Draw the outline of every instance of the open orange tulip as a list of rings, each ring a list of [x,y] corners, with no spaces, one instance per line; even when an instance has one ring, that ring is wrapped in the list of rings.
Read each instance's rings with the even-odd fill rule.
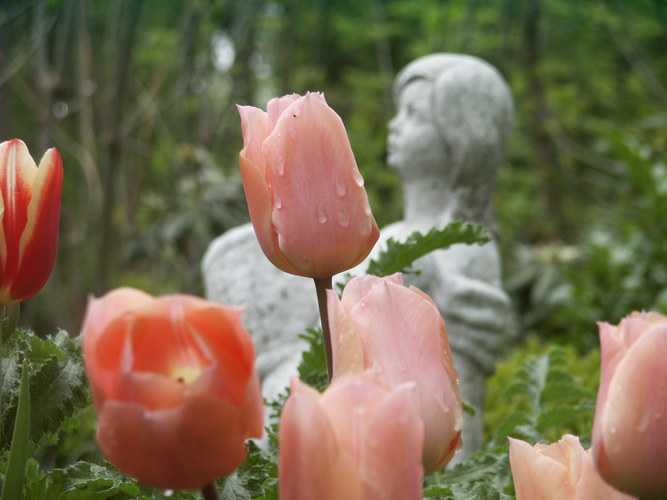
[[[8,305],[24,301],[36,294],[44,285],[52,272],[57,252],[61,192],[63,173],[61,160],[56,148],[47,150],[38,168],[25,145],[19,138],[0,143],[0,304]]]
[[[124,473],[160,489],[199,489],[220,476],[231,474],[246,458],[245,440],[249,437],[260,437],[263,430],[263,409],[258,375],[254,367],[254,346],[240,319],[241,311],[189,296],[177,295],[154,298],[138,290],[122,287],[100,298],[90,300],[82,329],[84,359],[98,418],[97,440],[104,454]]]
[[[333,373],[335,379],[369,370],[391,388],[404,383],[414,383],[413,401],[424,424],[423,462],[426,473],[431,472],[447,464],[461,445],[461,433],[463,425],[463,413],[456,372],[453,363],[443,320],[435,304],[425,293],[414,287],[406,287],[399,273],[384,278],[368,275],[351,279],[345,287],[341,298],[331,289],[327,293],[333,353]]]
[[[379,231],[371,212],[362,177],[358,170],[342,120],[327,104],[322,93],[309,93],[304,96],[292,95],[274,99],[267,104],[268,112],[249,106],[239,106],[245,148],[240,153],[240,168],[250,215],[261,248],[272,263],[285,272],[308,277],[321,278],[329,277],[349,269],[360,263],[369,253],[379,236]]]
[[[422,423],[411,401],[411,384],[404,384],[391,390],[379,383],[369,374],[360,374],[336,380],[321,394],[295,378],[292,382],[291,393],[284,406],[280,422],[279,497],[283,500],[421,500],[423,472],[421,464]]]

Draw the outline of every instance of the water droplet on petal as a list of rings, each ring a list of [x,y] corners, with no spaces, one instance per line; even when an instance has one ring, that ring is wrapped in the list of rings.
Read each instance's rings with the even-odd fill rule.
[[[361,230],[360,230],[362,237],[366,238],[370,235],[372,228],[372,224],[370,220],[369,220],[367,224],[361,226]]]
[[[341,226],[345,228],[349,226],[350,224],[350,219],[351,219],[349,210],[340,210],[337,214],[337,218],[338,222]]]
[[[281,177],[285,175],[285,160],[283,156],[279,157],[276,164],[276,168],[278,176],[282,176]]]
[[[289,127],[288,130],[288,134],[292,140],[296,140],[297,133],[295,127]]]
[[[274,204],[277,209],[282,209],[282,200],[281,198],[277,198],[274,200]]]
[[[346,196],[347,195],[348,187],[347,182],[344,180],[340,180],[336,182],[336,194],[341,198]]]
[[[364,180],[359,171],[355,169],[353,172],[353,177],[355,182],[359,187],[363,187],[364,185]]]
[[[327,213],[324,207],[319,207],[317,212],[318,222],[323,224],[323,223],[327,223],[328,217]]]

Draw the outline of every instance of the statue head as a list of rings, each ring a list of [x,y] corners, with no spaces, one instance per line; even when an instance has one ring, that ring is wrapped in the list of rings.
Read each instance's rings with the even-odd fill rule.
[[[388,164],[398,172],[404,183],[431,178],[446,183],[447,189],[457,194],[450,199],[443,200],[443,204],[453,202],[469,206],[474,213],[467,213],[466,207],[456,207],[462,218],[483,223],[492,217],[492,201],[497,167],[502,159],[511,130],[513,118],[512,98],[505,80],[493,66],[473,56],[439,53],[419,58],[406,66],[397,76],[394,86],[394,97],[398,112],[389,125],[388,152]]]

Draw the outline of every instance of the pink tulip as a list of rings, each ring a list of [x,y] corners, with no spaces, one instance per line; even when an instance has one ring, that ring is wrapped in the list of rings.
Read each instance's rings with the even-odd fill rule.
[[[279,476],[279,498],[283,500],[421,500],[423,472],[421,464],[422,424],[411,402],[410,385],[406,384],[391,390],[379,384],[368,374],[361,374],[335,380],[322,395],[296,379],[292,379],[291,394],[284,406],[279,427],[280,455],[278,468]]]
[[[164,489],[199,489],[219,476],[231,474],[246,458],[246,438],[261,436],[263,428],[263,409],[258,375],[254,367],[254,348],[250,337],[241,324],[240,311],[191,296],[177,295],[154,298],[135,289],[121,288],[89,302],[82,330],[84,359],[98,418],[97,440],[104,454],[123,472],[149,485]]]
[[[291,95],[269,101],[266,112],[251,106],[239,106],[245,148],[240,153],[240,168],[250,215],[259,242],[265,254],[274,265],[286,272],[307,277],[326,278],[351,268],[360,263],[369,253],[379,236],[379,231],[371,212],[363,181],[356,164],[342,120],[327,104],[322,93],[308,93],[304,96]]]
[[[414,287],[405,287],[401,273],[382,278],[370,275],[354,278],[348,282],[340,300],[334,291],[328,290],[328,304],[333,354],[333,373],[336,378],[370,369],[378,378],[392,388],[407,382],[415,383],[413,400],[424,423],[423,465],[428,474],[449,462],[461,445],[461,432],[463,425],[462,407],[456,372],[454,368],[443,319],[434,303],[425,293]]]
[[[0,219],[2,223],[0,229],[0,304],[7,305],[27,300],[41,290],[52,272],[57,252],[61,189],[63,173],[61,160],[56,148],[47,150],[38,168],[25,145],[19,138],[0,143]]]
[[[584,451],[577,436],[565,435],[558,442],[547,445],[539,443],[533,446],[521,440],[509,438],[510,443],[509,456],[517,500],[629,500],[633,498],[616,490],[602,480],[594,466],[590,450]]]
[[[667,317],[654,313],[634,313],[622,320],[617,327],[606,323],[599,323],[601,350],[601,378],[597,401],[593,432],[593,451],[596,464],[603,478],[617,488],[640,497],[652,498],[667,495]]]

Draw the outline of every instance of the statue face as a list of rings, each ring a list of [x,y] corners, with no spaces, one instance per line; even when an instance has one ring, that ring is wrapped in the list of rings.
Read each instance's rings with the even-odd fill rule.
[[[433,116],[440,111],[433,109],[432,84],[428,80],[419,79],[411,82],[406,85],[399,96],[398,113],[389,123],[388,150],[387,160],[390,167],[397,171],[405,180],[416,177],[442,174],[442,169],[447,160],[447,152],[443,138],[434,121]]]

